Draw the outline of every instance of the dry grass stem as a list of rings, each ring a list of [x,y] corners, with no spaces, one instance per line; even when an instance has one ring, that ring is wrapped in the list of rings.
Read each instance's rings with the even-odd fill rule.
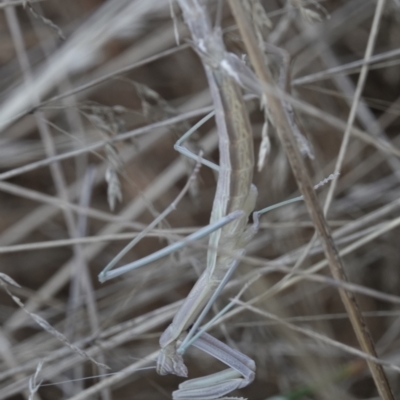
[[[305,166],[295,141],[284,104],[281,99],[265,91],[268,101],[269,108],[275,122],[280,139],[288,157],[292,170],[303,196],[316,229],[321,239],[332,274],[336,279],[346,282],[348,280],[343,263],[331,235],[330,230],[326,222],[312,186]],[[230,0],[230,4],[257,75],[261,82],[273,87],[274,83],[258,47],[252,28],[247,19],[239,0]],[[376,358],[375,347],[371,335],[363,318],[355,298],[349,291],[338,289],[361,347],[366,353]],[[370,361],[368,363],[376,385],[381,396],[385,399],[394,399],[385,373],[381,366]],[[380,8],[385,2],[378,2],[378,18]]]

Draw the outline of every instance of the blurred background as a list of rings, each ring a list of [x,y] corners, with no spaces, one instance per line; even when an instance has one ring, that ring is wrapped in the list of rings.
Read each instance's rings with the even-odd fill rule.
[[[169,399],[183,378],[156,375],[155,366],[160,336],[206,265],[206,240],[102,285],[97,276],[119,251],[174,201],[192,174],[194,163],[173,150],[174,142],[211,110],[211,99],[201,61],[190,45],[190,36],[177,3],[164,0],[30,0],[3,0],[0,4],[0,255],[0,271],[21,286],[4,283],[0,295],[0,399]],[[305,161],[315,185],[334,172],[378,3],[384,7],[354,124],[333,199],[327,217],[352,285],[395,396],[400,397],[400,270],[399,266],[400,150],[399,128],[400,96],[400,1],[344,0],[309,1],[295,0],[251,1],[263,26],[265,39],[286,51],[291,57],[288,72],[292,97],[317,111],[313,116],[295,107],[297,124],[308,140],[315,157]],[[370,399],[379,398],[364,358],[352,350],[360,348],[317,240],[307,248],[315,231],[303,202],[280,207],[262,217],[261,230],[249,245],[247,256],[215,306],[214,314],[251,281],[240,300],[251,303],[253,308],[236,305],[209,333],[254,359],[257,366],[256,381],[232,395],[256,400],[279,396],[285,399]],[[119,266],[151,253],[208,224],[216,185],[216,174],[204,165],[182,200],[169,215],[120,261]],[[268,127],[270,146],[262,169],[255,170],[254,183],[259,191],[257,210],[299,195],[297,187],[273,126]],[[213,22],[219,8],[226,49],[242,58],[245,48],[226,1],[210,1],[207,6]],[[203,150],[206,158],[218,162],[217,135],[213,118],[200,127],[186,144],[194,153]],[[191,347],[185,356],[190,379],[225,369],[222,363]],[[253,128],[255,149],[258,155],[265,118],[257,98],[247,102]],[[267,52],[276,78],[283,65],[281,59]],[[317,191],[322,206],[325,201],[329,183]],[[315,267],[308,275],[297,273]]]

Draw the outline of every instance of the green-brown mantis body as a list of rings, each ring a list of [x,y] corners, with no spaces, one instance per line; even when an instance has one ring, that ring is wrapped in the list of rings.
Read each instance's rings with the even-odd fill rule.
[[[212,29],[204,4],[201,0],[177,0],[183,11],[185,20],[191,31],[195,49],[202,58],[214,105],[219,141],[220,165],[212,167],[220,172],[209,227],[189,236],[184,242],[179,242],[143,259],[107,273],[111,277],[145,264],[180,248],[190,241],[210,234],[206,268],[186,299],[170,325],[160,338],[161,349],[157,364],[157,371],[161,374],[174,374],[186,377],[187,371],[179,347],[192,325],[198,326],[197,318],[208,310],[214,298],[214,294],[219,292],[239,262],[239,258],[244,254],[244,247],[257,231],[259,214],[255,212],[254,225],[246,230],[249,217],[254,209],[258,191],[252,183],[254,163],[253,138],[247,111],[235,71],[236,62],[241,62],[234,55],[226,52],[222,39],[221,29]],[[254,380],[255,366],[254,360],[231,348],[204,332],[193,344],[228,365],[229,369],[209,376],[184,382],[173,395],[175,400],[195,399],[193,400],[223,398],[229,392],[246,386]],[[101,280],[111,279],[104,273],[100,276]],[[204,159],[204,164],[211,164]],[[189,336],[194,333],[191,329]]]
[[[218,182],[210,222],[211,224],[236,211],[241,211],[241,215],[235,220],[210,235],[209,244],[210,248],[207,255],[207,267],[197,282],[171,324],[160,338],[161,352],[158,362],[158,370],[160,374],[172,373],[183,376],[188,375],[181,356],[177,351],[177,344],[204,308],[224,277],[232,266],[237,263],[232,254],[243,255],[243,249],[251,234],[245,231],[249,216],[255,206],[257,191],[252,182],[254,163],[253,138],[247,111],[239,85],[221,66],[226,54],[219,29],[212,30],[204,6],[195,1],[179,1],[186,21],[190,28],[196,49],[202,56],[214,104],[219,138],[220,161]],[[237,388],[245,386],[253,380],[255,366],[253,361],[247,357],[230,350],[230,356],[239,358],[244,367],[244,373],[231,368],[210,378],[187,382],[180,386],[180,390],[174,393],[175,399],[194,398],[203,398],[207,394],[208,398],[217,398]],[[197,346],[207,351],[204,346],[210,345],[211,337],[204,335],[200,345],[198,340]],[[219,247],[224,249],[224,254],[220,254],[215,250]],[[228,351],[224,345],[224,351]]]

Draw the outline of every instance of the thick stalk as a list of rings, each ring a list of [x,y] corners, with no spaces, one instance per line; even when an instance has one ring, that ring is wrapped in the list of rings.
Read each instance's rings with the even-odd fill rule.
[[[272,77],[264,61],[263,55],[259,49],[254,31],[246,16],[240,0],[229,0],[230,7],[235,18],[250,58],[268,101],[268,106],[272,115],[281,142],[283,146],[300,190],[304,197],[305,202],[316,230],[319,235],[333,277],[344,282],[348,282],[343,262],[339,254],[313,188],[312,184],[291,129],[290,121],[278,88],[274,84]],[[375,346],[353,293],[339,287],[339,293],[359,342],[362,350],[376,358]],[[380,395],[384,400],[394,400],[385,372],[381,366],[372,361],[368,361],[368,365]]]

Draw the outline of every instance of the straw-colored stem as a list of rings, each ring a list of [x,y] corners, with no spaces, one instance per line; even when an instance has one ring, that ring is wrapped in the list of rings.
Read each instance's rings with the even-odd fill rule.
[[[257,76],[263,84],[263,89],[268,100],[268,106],[275,122],[280,140],[284,148],[300,190],[303,195],[312,220],[323,244],[325,255],[328,260],[332,275],[339,280],[348,281],[345,271],[343,262],[339,254],[314,191],[303,160],[298,149],[297,144],[292,134],[290,124],[284,104],[279,95],[275,95],[270,89],[275,87],[271,75],[266,66],[251,25],[249,23],[239,0],[229,0],[230,5]],[[369,355],[376,357],[375,347],[354,295],[348,291],[340,288],[339,292],[361,347]],[[381,365],[369,360],[368,364],[378,390],[383,399],[392,400],[393,396],[385,373]]]

